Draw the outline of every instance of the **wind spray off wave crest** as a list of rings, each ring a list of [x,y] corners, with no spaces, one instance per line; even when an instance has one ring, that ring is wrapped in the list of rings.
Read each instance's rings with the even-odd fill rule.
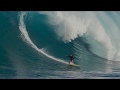
[[[80,20],[77,20],[80,18],[76,18],[79,16],[79,13],[75,12],[63,12],[57,11],[55,12],[40,12],[40,14],[44,14],[48,15],[49,21],[49,23],[55,26],[57,26],[55,31],[59,37],[60,38],[65,42],[71,42],[71,40],[73,40],[79,36],[82,36],[85,32],[86,34],[87,27],[85,27],[89,24],[88,23],[87,21],[86,26],[83,25]],[[80,24],[82,25],[79,25]]]
[[[31,40],[27,32],[26,27],[24,22],[24,18],[26,14],[27,16],[26,12],[21,12],[20,15],[19,28],[21,32],[22,37],[24,40],[26,42],[33,48],[40,53],[41,53],[49,58],[51,58],[51,59],[65,64],[69,64],[63,60],[59,59],[49,55],[46,53],[45,52],[43,49],[39,49]]]

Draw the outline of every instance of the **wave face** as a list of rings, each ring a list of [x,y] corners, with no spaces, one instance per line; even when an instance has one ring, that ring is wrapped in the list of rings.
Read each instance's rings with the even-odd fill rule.
[[[75,39],[80,37],[84,37],[91,47],[89,49],[90,51],[99,56],[110,60],[119,60],[119,45],[120,43],[118,38],[120,34],[119,27],[119,25],[120,21],[118,20],[119,16],[119,12],[73,12],[62,12],[58,11],[56,12],[41,12],[39,13],[47,15],[49,19],[49,23],[54,26],[56,30],[55,31],[59,38],[63,40],[65,42],[70,42]]]
[[[119,62],[120,54],[120,42],[119,38],[120,34],[120,12],[115,12],[111,11],[107,12],[95,11],[96,12],[86,11],[31,11],[21,12],[13,11],[8,12],[0,11],[0,32],[1,30],[0,37],[0,69],[1,67],[0,74],[0,78],[52,78],[52,76],[56,76],[56,78],[62,78],[58,74],[66,75],[64,71],[69,71],[69,70],[77,72],[79,70],[87,71],[100,70],[111,71],[113,66],[112,62],[115,61],[114,63]],[[74,68],[68,67],[68,62],[69,58],[65,56],[71,54],[73,54],[75,60],[74,62],[81,65],[80,68]],[[69,75],[70,71],[66,74]],[[80,78],[82,77],[77,77]]]

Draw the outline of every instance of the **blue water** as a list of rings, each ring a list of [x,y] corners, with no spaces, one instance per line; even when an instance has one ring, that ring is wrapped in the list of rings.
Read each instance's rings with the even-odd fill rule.
[[[3,79],[32,79],[71,79],[106,79],[110,78],[115,79],[120,78],[120,38],[119,40],[120,32],[120,12],[106,11],[103,12],[99,11],[90,12],[82,11],[26,11],[1,11],[0,14],[0,78]],[[71,54],[73,54],[75,63],[81,65],[78,67],[74,67],[68,65],[69,58],[65,56]]]

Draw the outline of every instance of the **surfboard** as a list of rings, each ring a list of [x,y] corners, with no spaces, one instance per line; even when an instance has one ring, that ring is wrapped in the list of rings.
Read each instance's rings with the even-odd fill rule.
[[[80,65],[72,63],[71,63],[68,65],[75,66],[80,66]]]

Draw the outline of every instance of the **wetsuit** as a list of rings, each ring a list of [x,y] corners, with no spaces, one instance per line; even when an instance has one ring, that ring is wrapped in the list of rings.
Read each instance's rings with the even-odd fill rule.
[[[69,55],[71,56],[67,56],[70,57],[70,61],[73,62],[74,59],[73,56]]]
[[[74,59],[73,56],[69,56],[71,61]]]

